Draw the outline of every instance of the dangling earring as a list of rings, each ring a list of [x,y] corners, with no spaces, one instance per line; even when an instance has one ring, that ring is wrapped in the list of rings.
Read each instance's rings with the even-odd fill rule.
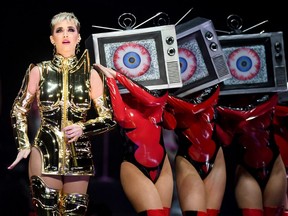
[[[53,50],[53,57],[56,53],[56,46],[57,45],[53,44],[54,45]]]
[[[77,55],[80,51],[80,45],[81,44],[77,43],[76,48],[76,53]]]

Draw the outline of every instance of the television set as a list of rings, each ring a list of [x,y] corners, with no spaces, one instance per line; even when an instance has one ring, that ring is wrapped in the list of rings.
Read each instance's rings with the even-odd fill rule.
[[[284,105],[288,105],[288,91],[282,91],[278,93],[278,98],[279,96],[278,103]]]
[[[124,74],[136,81],[150,90],[169,89],[182,87],[182,82],[180,72],[180,68],[176,35],[175,25],[162,25],[164,26],[159,26],[136,29],[121,30],[117,31],[91,34],[86,40],[85,45],[91,57],[91,62],[101,63],[103,65],[115,69],[115,70]],[[120,93],[126,93],[129,91],[118,82]]]
[[[283,32],[266,32],[268,33],[246,34],[224,35],[218,37],[226,58],[229,69],[231,73],[232,77],[222,82],[220,86],[220,95],[243,94],[254,93],[277,92],[287,91],[287,76],[284,47],[283,36]]]
[[[180,25],[176,25],[176,29],[178,48],[179,59],[181,75],[183,86],[172,92],[180,97],[186,97],[195,92],[217,84],[231,77],[229,69],[217,35],[212,20],[201,17],[197,17]]]

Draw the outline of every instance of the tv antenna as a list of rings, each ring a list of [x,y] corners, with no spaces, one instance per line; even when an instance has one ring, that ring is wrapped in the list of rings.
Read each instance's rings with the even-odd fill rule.
[[[120,29],[107,27],[95,25],[92,25],[92,27],[97,28],[116,31],[120,31],[124,30],[135,29],[143,25],[153,19],[160,16],[160,17],[158,20],[158,25],[163,22],[167,24],[169,22],[169,18],[167,14],[163,12],[159,12],[157,13],[148,19],[136,26],[136,17],[134,14],[130,13],[125,13],[121,14],[118,18],[118,25],[124,29]]]
[[[161,12],[159,12],[154,15],[143,22],[136,26],[136,17],[134,14],[130,13],[125,13],[121,14],[118,18],[118,22],[119,26],[123,28],[123,29],[112,28],[103,26],[96,25],[92,25],[92,27],[96,28],[109,30],[116,31],[121,31],[126,30],[139,28],[141,26],[153,19],[153,24],[156,26],[166,25],[170,24],[170,19],[167,13]],[[176,22],[175,26],[180,22],[191,12],[193,8],[191,8]]]
[[[136,22],[136,18],[134,14],[130,13],[124,13],[118,17],[118,22],[119,26],[126,30],[132,29],[135,26]]]
[[[188,10],[176,23],[175,26],[179,24],[179,22],[180,22],[194,9],[192,8]]]
[[[158,13],[151,17],[145,21],[141,23],[132,29],[135,29],[141,26],[149,21],[153,19],[155,20],[156,16],[157,17],[159,18],[158,21],[159,19],[158,23],[160,23],[160,22],[165,20],[165,18],[163,18],[164,16],[169,18],[167,14],[163,12],[158,12]],[[155,26],[155,22],[153,22],[154,24]],[[160,18],[159,17],[160,15]]]
[[[122,31],[122,29],[119,29],[107,27],[95,25],[92,25],[92,27],[96,28],[109,30],[118,31]]]
[[[221,30],[216,30],[216,32],[220,32],[228,34],[239,34],[244,33],[259,26],[268,22],[268,20],[263,21],[244,30],[242,30],[242,27],[243,21],[241,17],[235,14],[232,14],[228,16],[226,21],[227,25],[231,30],[230,32]],[[259,33],[263,33],[265,31],[262,31]]]

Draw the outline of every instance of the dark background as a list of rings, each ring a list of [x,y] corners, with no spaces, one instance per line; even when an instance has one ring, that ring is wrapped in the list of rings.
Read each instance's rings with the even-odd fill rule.
[[[1,32],[0,37],[1,63],[0,74],[1,72],[0,89],[1,96],[0,111],[1,122],[0,129],[1,133],[0,146],[0,216],[26,216],[30,210],[30,197],[27,176],[27,161],[22,161],[13,171],[9,171],[5,168],[14,160],[17,153],[11,130],[9,113],[14,99],[18,92],[25,72],[29,64],[51,59],[53,51],[49,38],[50,34],[50,20],[55,13],[66,11],[75,13],[81,23],[81,52],[85,47],[84,42],[90,34],[108,31],[100,29],[92,28],[92,25],[121,29],[117,21],[119,16],[124,13],[131,13],[136,15],[138,25],[161,11],[169,15],[170,24],[175,24],[189,9],[194,8],[180,23],[184,22],[199,16],[207,18],[212,20],[216,29],[229,32],[226,22],[226,18],[233,13],[239,15],[243,21],[242,31],[268,19],[268,22],[245,33],[257,33],[263,31],[269,32],[274,31],[283,31],[285,50],[287,50],[287,22],[288,14],[283,1],[278,0],[270,1],[226,1],[197,1],[187,0],[167,1],[147,0],[143,1],[89,0],[72,0],[13,1],[2,3],[0,10],[0,24]],[[97,173],[91,180],[89,191],[91,202],[90,210],[97,208],[98,215],[114,215],[122,216],[136,215],[124,195],[119,182],[119,167],[121,159],[121,145],[116,140],[119,135],[117,131],[113,131],[106,136],[102,135],[93,139],[93,148]],[[226,154],[228,177],[227,188],[222,208],[221,215],[233,216],[238,214],[233,195],[233,161],[228,149]],[[179,216],[180,212],[175,194],[172,211],[173,216]],[[172,160],[175,147],[172,143],[169,147]],[[147,22],[143,27],[153,27],[153,22]]]

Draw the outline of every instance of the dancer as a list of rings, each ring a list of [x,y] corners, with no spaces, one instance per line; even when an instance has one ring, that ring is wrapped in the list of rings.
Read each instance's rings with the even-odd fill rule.
[[[97,72],[91,68],[87,49],[78,60],[76,55],[80,41],[80,23],[74,14],[69,12],[61,12],[53,17],[51,21],[51,33],[50,40],[54,47],[54,56],[52,60],[30,65],[23,80],[21,88],[14,102],[11,112],[12,125],[18,149],[17,159],[7,169],[13,169],[21,160],[29,157],[29,175],[32,191],[32,200],[38,216],[63,215],[73,215],[84,216],[88,205],[87,188],[90,176],[94,175],[94,169],[91,151],[90,135],[102,133],[112,129],[116,124],[112,119],[112,114],[104,96],[104,88],[103,81]],[[27,116],[35,98],[37,102],[41,119],[41,124],[34,141],[31,145],[28,138],[28,131]],[[98,116],[94,119],[87,120],[87,113],[91,106],[92,100]]]
[[[177,136],[176,141],[178,145],[175,161],[176,183],[179,201],[183,216],[215,216],[219,214],[225,190],[226,182],[226,170],[224,157],[222,148],[214,138],[215,124],[215,107],[217,103],[219,94],[219,86],[215,85],[195,93],[184,98],[180,98],[171,94],[168,97],[164,118],[165,122],[165,128],[175,131]]]
[[[124,139],[124,159],[121,164],[120,173],[120,180],[125,193],[139,216],[169,216],[172,202],[173,188],[173,179],[171,166],[164,146],[161,127],[163,111],[167,99],[168,93],[166,90],[162,91],[150,91],[122,74],[99,64],[95,64],[95,69],[105,74],[107,78],[107,82],[110,92],[112,106],[115,119],[119,125]],[[120,95],[116,82],[116,80],[128,89],[129,93]]]
[[[274,135],[273,120],[278,99],[278,95],[274,93],[269,94],[237,95],[237,100],[234,95],[230,95],[219,97],[217,108],[217,132],[219,140],[221,140],[222,145],[232,145],[235,150],[234,155],[237,161],[237,165],[235,173],[236,177],[235,188],[235,195],[238,206],[241,210],[243,216],[282,216],[287,184],[285,167],[280,154],[279,149],[275,141]]]
[[[277,104],[275,111],[274,122],[275,132],[274,136],[277,144],[279,147],[280,153],[286,169],[286,177],[288,182],[288,108],[287,103],[282,102]],[[285,204],[285,209],[283,215],[284,216],[288,216],[288,189],[286,193]]]

